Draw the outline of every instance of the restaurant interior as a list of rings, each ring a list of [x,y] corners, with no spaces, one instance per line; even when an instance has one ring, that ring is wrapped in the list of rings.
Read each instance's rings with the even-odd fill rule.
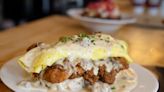
[[[66,11],[71,8],[81,8],[85,7],[88,3],[97,1],[99,0],[13,0],[15,1],[7,0],[1,0],[0,3],[0,29],[4,29],[16,26],[34,20],[48,16],[55,15],[66,15]],[[143,20],[148,20],[148,21],[150,20],[144,17],[151,16],[160,16],[160,19],[157,18],[159,17],[154,17],[162,23],[162,18],[164,15],[164,5],[163,0],[128,0],[120,1],[122,0],[114,0],[123,8],[120,8],[124,10],[127,12],[132,13],[137,16],[145,14],[148,14],[142,17],[144,18],[140,17]],[[142,1],[145,1],[145,3],[142,4]],[[159,24],[159,25],[156,26],[164,26]],[[156,25],[155,22],[154,25]],[[156,1],[154,2],[152,1]]]
[[[132,58],[134,63],[140,65],[151,72],[159,82],[159,88],[157,92],[164,92],[164,0],[0,0],[0,68],[7,62],[13,58],[20,56],[26,52],[26,48],[28,48],[31,44],[39,42],[44,42],[49,44],[56,42],[59,37],[64,36],[68,36],[77,34],[82,33],[91,34],[97,32],[99,32],[113,36],[115,38],[123,40],[128,43],[128,53]],[[99,6],[97,2],[103,2],[102,6],[109,5],[107,12],[116,9],[115,12],[111,13],[111,16],[105,16],[109,13],[102,13],[100,8],[100,15],[98,10],[96,13],[91,11],[89,13],[89,8],[94,8]],[[5,85],[4,81],[1,78],[0,83],[0,91],[5,92],[12,92],[13,89]],[[151,92],[149,91],[144,91],[133,91],[136,92]],[[85,12],[80,15],[82,8]],[[114,2],[114,5],[110,4],[110,2]],[[147,77],[142,78],[147,80]]]

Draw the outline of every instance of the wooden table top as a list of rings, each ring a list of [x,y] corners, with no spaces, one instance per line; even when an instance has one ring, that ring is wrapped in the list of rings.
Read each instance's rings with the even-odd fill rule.
[[[6,62],[14,57],[18,56],[24,53],[25,53],[27,47],[36,42],[41,42],[52,43],[57,41],[59,37],[69,35],[78,34],[83,32],[88,33],[90,33],[89,30],[81,26],[79,22],[70,18],[62,16],[50,16],[46,18],[45,18],[32,22],[13,28],[0,32],[0,67]],[[164,29],[151,28],[141,27],[133,25],[127,25],[118,31],[110,34],[113,36],[119,39],[125,40],[129,45],[129,53],[134,60],[134,62],[143,65],[147,68],[153,71],[157,76],[159,79],[159,76],[164,75],[155,67],[159,67],[163,69],[164,65]],[[5,86],[1,81],[0,83],[0,90],[3,90],[3,92],[11,92],[11,90]]]

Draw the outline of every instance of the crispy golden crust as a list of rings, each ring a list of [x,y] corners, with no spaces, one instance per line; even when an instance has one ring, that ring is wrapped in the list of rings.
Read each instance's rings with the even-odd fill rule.
[[[127,62],[125,58],[119,58],[119,62],[122,66],[122,68],[120,70],[128,69],[129,68],[129,64]]]
[[[92,69],[85,72],[84,76],[83,76],[85,80],[89,82],[90,84],[94,84],[97,80],[98,82],[99,76],[94,75],[93,71],[93,67]]]
[[[76,65],[76,72],[72,74],[69,78],[70,79],[72,79],[83,76],[85,72],[85,71],[80,65],[80,63]]]
[[[49,82],[54,83],[59,83],[67,79],[68,79],[69,76],[68,75],[67,71],[63,69],[64,68],[60,65],[55,65],[55,66],[48,68],[45,72],[43,76],[43,80],[44,79]]]
[[[106,83],[111,84],[115,81],[115,77],[117,73],[117,71],[113,69],[111,69],[113,70],[109,73],[104,70],[106,69],[105,65],[101,66],[99,68],[99,73],[98,74],[100,78],[99,80],[100,80]]]
[[[106,66],[104,65],[100,66],[99,65],[99,70],[98,75],[101,77],[99,78],[103,77],[103,76],[105,73]]]
[[[116,70],[112,69],[113,70],[109,73],[105,72],[103,76],[102,76],[100,80],[104,82],[109,84],[113,84],[115,80],[115,77],[117,73]]]
[[[80,77],[82,77],[91,84],[95,84],[94,83],[99,80],[106,83],[111,84],[115,81],[115,78],[117,74],[118,73],[122,70],[130,68],[129,67],[129,66],[125,59],[123,58],[114,58],[118,60],[121,65],[120,69],[115,69],[113,68],[111,72],[107,72],[106,70],[106,66],[105,65],[99,66],[99,68],[98,75],[94,75],[93,71],[93,67],[91,70],[86,71],[81,67],[80,63],[76,65],[76,71],[70,75],[68,73],[63,67],[64,66],[60,65],[57,64],[53,66],[47,68],[44,73],[43,75],[43,79],[49,82],[54,83],[59,83],[67,79],[72,79]],[[64,63],[68,62],[70,61],[64,61]],[[35,76],[38,76],[36,73]]]

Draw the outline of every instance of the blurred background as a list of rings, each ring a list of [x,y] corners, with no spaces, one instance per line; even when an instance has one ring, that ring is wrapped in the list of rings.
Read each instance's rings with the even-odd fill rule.
[[[60,14],[65,15],[67,10],[70,8],[81,8],[86,6],[89,2],[94,2],[99,0],[0,0],[0,30],[6,29],[9,28],[26,23],[27,22],[38,19],[44,17],[56,14]],[[154,16],[156,17],[150,19],[159,20],[162,24],[164,21],[163,22],[164,12],[164,0],[114,0],[120,5],[120,9],[124,12],[127,12],[133,14],[137,17],[139,16],[140,22],[140,24],[144,24],[145,21],[149,21],[149,19],[147,19],[147,16]],[[161,25],[157,23],[156,26],[164,26],[162,25]],[[146,20],[145,18],[146,15]]]
[[[164,50],[163,45],[164,47],[164,37],[163,33],[164,25],[164,0],[114,0],[119,6],[120,9],[122,13],[127,13],[136,17],[137,21],[134,25],[146,27],[149,27],[149,29],[142,29],[142,27],[138,27],[134,28],[129,26],[121,31],[116,32],[115,34],[119,37],[126,41],[126,40],[130,43],[131,49],[132,54],[136,61],[141,62],[146,65],[152,65],[157,63],[159,65],[157,66],[162,66],[164,63],[163,64],[164,58],[163,60],[164,53],[163,55]],[[84,8],[91,2],[101,1],[99,0],[0,0],[0,33],[16,26],[22,25],[35,20],[49,16],[54,15],[60,15],[67,16],[66,13],[68,9],[73,8]],[[55,31],[48,30],[47,32],[52,32],[52,34],[50,33],[44,34],[45,31],[40,34],[39,33],[41,31],[45,30],[49,24],[49,21],[48,24],[45,24],[45,27],[38,28],[38,27],[34,28],[34,29],[32,28],[25,27],[21,29],[13,29],[17,35],[11,35],[14,33],[7,33],[7,32],[1,35],[1,40],[0,49],[2,53],[1,52],[0,56],[4,58],[1,58],[0,61],[6,61],[6,57],[10,58],[17,55],[17,50],[23,51],[27,44],[32,43],[38,40],[41,40],[46,39],[51,41],[53,37],[55,38],[53,31],[55,34]],[[160,80],[160,91],[158,92],[164,92],[163,87],[164,89],[164,67],[155,69],[150,66],[150,69],[154,70],[160,77],[159,82]],[[50,25],[56,27],[55,24],[59,23],[60,27],[64,27],[60,29],[62,30],[67,29],[66,25],[62,25],[63,21],[65,22],[65,19],[61,16],[54,24]],[[74,30],[71,31],[76,33],[78,29],[80,33],[83,29],[84,32],[83,28],[79,27],[79,29],[73,26],[72,26]],[[38,32],[38,34],[32,34],[35,28],[36,30],[37,28],[36,33]],[[25,29],[28,28],[24,31],[16,31],[19,30]],[[53,36],[48,39],[49,35]],[[25,38],[25,40],[23,39],[19,39],[21,38]],[[29,29],[32,30],[27,32]],[[58,21],[62,21],[61,23]],[[25,35],[24,33],[26,31]],[[27,38],[30,37],[30,39]],[[36,37],[33,36],[35,35]],[[5,40],[8,39],[7,41]],[[146,61],[141,61],[144,60]],[[0,65],[2,64],[1,62]]]

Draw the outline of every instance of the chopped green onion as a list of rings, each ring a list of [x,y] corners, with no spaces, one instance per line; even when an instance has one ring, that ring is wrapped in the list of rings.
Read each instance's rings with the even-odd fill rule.
[[[70,37],[62,37],[58,40],[65,43],[70,40],[72,40],[72,38]]]
[[[113,87],[110,88],[113,90],[117,89],[113,86]]]

